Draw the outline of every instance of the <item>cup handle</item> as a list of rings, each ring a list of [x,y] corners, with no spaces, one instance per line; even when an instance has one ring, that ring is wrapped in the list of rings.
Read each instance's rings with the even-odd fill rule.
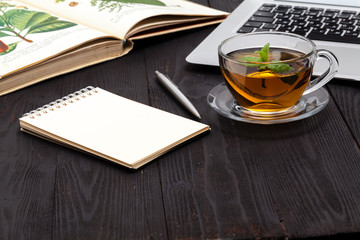
[[[327,60],[329,63],[329,68],[320,76],[310,81],[310,82],[307,88],[304,92],[303,95],[305,95],[317,90],[323,86],[331,80],[338,71],[339,65],[338,61],[334,54],[333,55],[330,51],[321,49],[322,50],[318,50],[316,55],[318,60],[322,58]]]

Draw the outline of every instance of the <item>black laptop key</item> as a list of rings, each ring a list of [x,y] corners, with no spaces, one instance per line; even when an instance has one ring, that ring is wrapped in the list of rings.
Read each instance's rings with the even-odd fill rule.
[[[353,15],[357,13],[356,11],[345,10],[341,12],[344,13]]]
[[[340,13],[336,16],[339,18],[345,19],[349,19],[351,16],[351,14],[344,12]]]
[[[341,11],[337,9],[328,9],[324,12],[338,13]]]
[[[273,8],[274,7],[271,7],[263,6],[259,8],[258,11],[270,12]]]
[[[276,29],[278,25],[277,24],[265,23],[267,24],[263,24],[265,25],[261,28],[266,29],[271,29],[275,30]]]
[[[354,18],[351,19],[356,20],[360,20],[360,14],[358,14],[352,17]]]
[[[289,14],[296,15],[302,15],[304,12],[304,10],[300,10],[292,9],[289,11]]]
[[[259,28],[260,28],[263,23],[259,22],[253,22],[249,21],[247,22],[242,26],[246,27]]]
[[[272,23],[274,22],[274,18],[264,17],[263,17],[254,16],[250,18],[249,21],[257,22],[268,23]]]
[[[315,12],[322,12],[325,10],[322,8],[310,8],[310,10],[308,11]]]
[[[325,12],[321,14],[320,13],[320,17],[326,17],[331,18],[335,16],[337,14],[334,12]]]
[[[249,33],[253,31],[255,29],[251,27],[242,27],[236,32],[241,33]]]
[[[275,13],[269,12],[258,11],[254,13],[254,16],[264,17],[268,17],[273,18],[275,15]]]
[[[290,5],[278,5],[278,8],[289,9],[293,7]]]
[[[270,29],[266,29],[258,28],[260,29],[255,29],[254,32],[266,32],[272,30]]]
[[[306,14],[304,15],[313,16],[317,16],[321,15],[321,13],[316,11],[309,11],[304,13]]]
[[[284,20],[280,19],[276,19],[278,20],[274,23],[288,26],[291,22],[290,20],[285,20],[287,19]]]
[[[307,10],[308,8],[309,7],[301,6],[294,6],[293,9],[298,10]]]
[[[304,13],[304,10],[299,10],[291,9],[289,12],[289,14],[296,15],[300,15]]]
[[[276,7],[276,4],[266,3],[265,3],[261,6],[268,7],[272,7],[272,8]]]
[[[287,8],[278,8],[280,7],[276,8],[272,11],[275,13],[286,13],[290,10]]]

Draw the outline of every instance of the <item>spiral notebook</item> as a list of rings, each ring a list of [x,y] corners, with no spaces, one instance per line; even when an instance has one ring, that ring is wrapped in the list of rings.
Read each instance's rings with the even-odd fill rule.
[[[87,87],[76,92],[23,115],[19,120],[22,131],[38,136],[57,143],[72,147],[128,167],[135,169],[158,157],[178,145],[210,129],[208,125],[198,122],[148,106],[114,94],[100,88]]]

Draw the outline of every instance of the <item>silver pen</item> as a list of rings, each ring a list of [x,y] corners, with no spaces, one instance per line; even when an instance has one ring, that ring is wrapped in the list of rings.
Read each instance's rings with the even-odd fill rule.
[[[170,79],[170,78],[163,74],[158,71],[155,71],[155,74],[165,88],[181,103],[194,115],[200,119],[201,117],[200,115],[196,109],[193,105],[187,98],[179,89]]]

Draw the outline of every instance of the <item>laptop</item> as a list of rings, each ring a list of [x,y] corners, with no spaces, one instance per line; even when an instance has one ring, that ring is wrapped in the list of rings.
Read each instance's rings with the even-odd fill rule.
[[[220,42],[229,37],[239,34],[262,31],[279,31],[295,33],[306,37],[314,41],[318,49],[326,49],[332,52],[338,59],[340,67],[338,72],[335,77],[360,81],[360,0],[244,0],[216,29],[187,56],[186,61],[190,63],[206,65],[218,66],[218,61],[217,48]],[[319,60],[315,65],[314,70],[314,75],[321,75],[327,68],[327,62]]]

